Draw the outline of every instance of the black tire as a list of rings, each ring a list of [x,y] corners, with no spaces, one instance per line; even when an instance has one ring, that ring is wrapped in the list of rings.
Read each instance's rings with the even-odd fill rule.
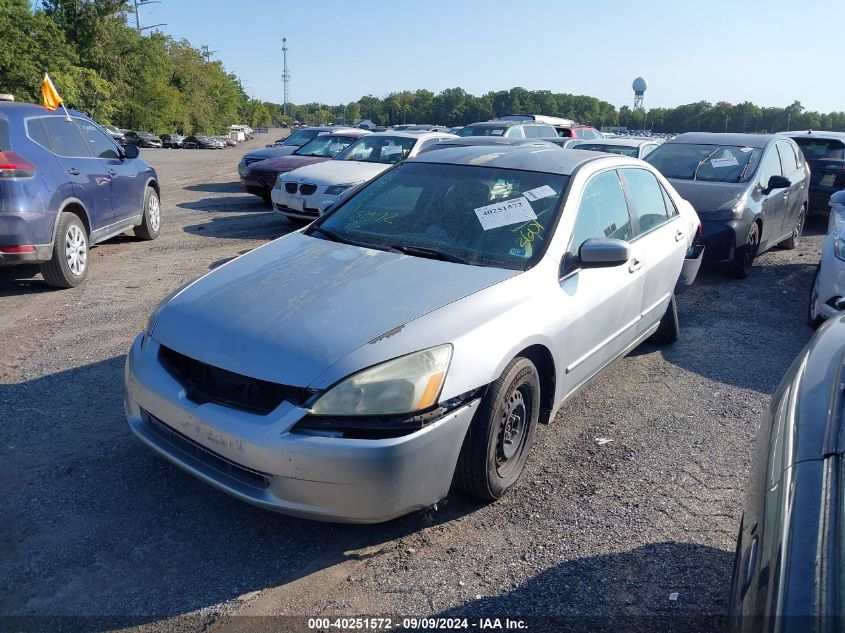
[[[789,237],[781,242],[779,246],[790,250],[796,248],[800,240],[803,230],[807,213],[807,207],[802,207],[792,231]]]
[[[508,364],[499,379],[490,385],[473,419],[462,446],[455,474],[455,483],[459,489],[470,496],[489,501],[497,500],[519,479],[533,444],[540,411],[540,380],[536,367],[528,358],[517,357]]]
[[[157,238],[160,232],[161,213],[160,208],[160,200],[158,194],[153,187],[148,186],[145,193],[144,202],[144,210],[141,224],[135,227],[133,231],[136,237],[143,240],[152,240]]]
[[[673,294],[658,327],[654,334],[650,337],[652,342],[659,344],[667,344],[676,342],[680,337],[680,330],[678,318],[676,299],[674,294]]]
[[[821,263],[816,268],[816,270],[810,288],[810,292],[808,300],[807,323],[812,329],[816,329],[826,320],[815,310],[815,305],[818,300],[819,290],[817,284],[819,284],[820,269]]]
[[[759,249],[760,237],[759,225],[754,221],[750,228],[744,245],[736,250],[735,258],[730,270],[731,275],[739,279],[747,278],[750,274],[754,259]]]
[[[70,288],[78,286],[86,279],[88,272],[88,233],[79,217],[71,213],[63,213],[59,219],[53,246],[53,252],[51,260],[40,265],[40,272],[48,285],[58,288]]]

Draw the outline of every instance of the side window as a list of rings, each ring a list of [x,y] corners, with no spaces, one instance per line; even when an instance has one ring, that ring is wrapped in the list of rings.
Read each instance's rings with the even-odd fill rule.
[[[58,155],[70,157],[81,157],[90,158],[91,155],[88,150],[86,143],[83,139],[75,123],[59,116],[45,117],[43,121],[52,150]]]
[[[798,167],[795,154],[790,144],[786,142],[780,142],[776,144],[780,154],[780,157],[784,175],[792,174]]]
[[[44,124],[44,117],[30,118],[26,122],[27,135],[35,142],[45,148],[51,150],[50,144]]]
[[[120,157],[113,141],[90,122],[79,119],[75,119],[79,128],[88,144],[91,153],[96,157],[108,159],[116,159]]]
[[[579,205],[568,252],[569,257],[577,258],[580,247],[586,240],[593,238],[610,238],[628,240],[632,237],[632,229],[627,202],[616,171],[607,171],[594,176],[586,185]]]
[[[775,146],[771,147],[763,158],[760,168],[759,184],[764,188],[768,187],[768,182],[772,175],[782,175],[781,165],[779,155]]]
[[[655,149],[656,149],[657,145],[652,144],[648,144],[643,146],[641,159],[642,158],[644,158],[649,154]]]
[[[505,137],[510,138],[514,138],[518,139],[526,137],[525,136],[522,130],[522,126],[511,126],[506,130]]]
[[[663,224],[671,218],[666,207],[666,200],[662,188],[654,175],[643,169],[628,168],[619,170],[629,192],[634,212],[638,219],[639,233],[645,233]]]

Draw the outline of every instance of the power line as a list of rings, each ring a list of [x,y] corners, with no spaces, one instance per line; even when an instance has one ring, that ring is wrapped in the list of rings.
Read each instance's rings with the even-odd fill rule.
[[[144,5],[156,3],[161,3],[161,0],[133,0],[136,23],[136,29],[138,33],[142,33],[143,31],[167,24],[162,23],[144,27],[141,26],[141,22],[139,8]]]
[[[288,110],[290,99],[290,92],[289,88],[290,80],[290,73],[288,68],[287,55],[288,48],[286,42],[286,38],[282,39],[283,44],[282,48],[283,54],[283,70],[282,77],[284,89],[283,114],[288,116]]]

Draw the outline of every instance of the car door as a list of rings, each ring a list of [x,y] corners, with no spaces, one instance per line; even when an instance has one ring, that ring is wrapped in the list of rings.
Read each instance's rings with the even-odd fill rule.
[[[564,359],[563,389],[567,395],[583,384],[609,362],[628,349],[635,340],[643,300],[644,256],[639,246],[632,244],[632,256],[628,263],[620,266],[597,268],[580,266],[578,255],[581,245],[590,238],[609,238],[629,240],[635,235],[623,187],[615,169],[594,174],[585,184],[578,206],[566,253],[561,264],[560,292],[561,330],[556,336],[556,356]]]
[[[635,223],[636,234],[632,241],[645,258],[645,269],[641,318],[637,328],[638,334],[643,334],[662,318],[680,275],[687,249],[689,226],[683,222],[670,196],[651,172],[643,168],[628,167],[619,169]]]
[[[761,248],[769,246],[781,237],[781,228],[784,222],[788,192],[783,189],[768,191],[768,183],[771,176],[782,175],[782,170],[779,153],[774,143],[766,151],[761,161],[759,172],[757,190],[761,197],[761,209],[762,223]]]
[[[56,156],[66,177],[73,182],[75,192],[86,208],[91,225],[91,233],[112,223],[114,219],[111,201],[111,177],[101,160],[92,156],[75,119],[71,120],[63,116],[46,116],[42,121],[53,152]]]
[[[140,215],[143,205],[143,198],[145,182],[141,182],[137,161],[133,159],[124,158],[118,146],[103,132],[92,123],[84,120],[78,120],[78,126],[95,160],[99,162],[102,167],[111,179],[110,192],[111,204],[115,220],[118,221]]]
[[[790,179],[791,185],[784,193],[785,202],[784,217],[780,232],[783,237],[790,234],[795,225],[802,210],[805,194],[804,170],[799,168],[799,161],[791,143],[787,141],[778,141],[777,146],[781,161],[783,175]]]

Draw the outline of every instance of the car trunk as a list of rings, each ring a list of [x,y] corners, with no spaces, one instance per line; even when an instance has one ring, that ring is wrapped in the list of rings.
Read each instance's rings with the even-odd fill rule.
[[[801,148],[805,158],[811,167],[811,184],[820,186],[841,188],[845,187],[845,142],[837,139],[829,139],[810,137],[799,137],[794,139]]]

